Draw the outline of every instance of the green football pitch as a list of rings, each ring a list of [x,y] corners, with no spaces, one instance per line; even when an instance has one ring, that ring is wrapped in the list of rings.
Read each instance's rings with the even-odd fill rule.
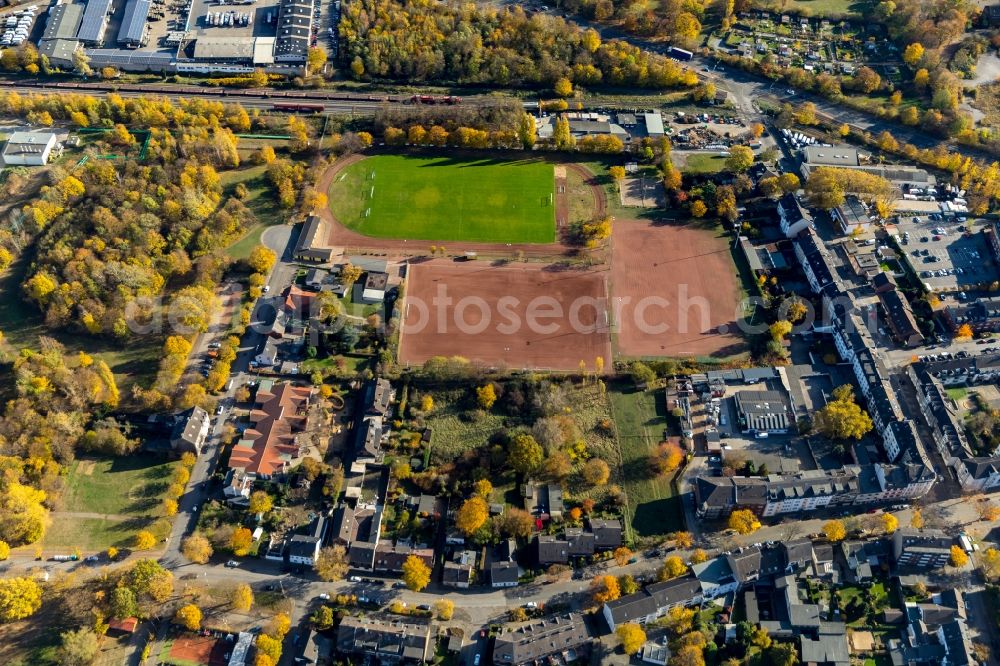
[[[367,236],[398,239],[511,243],[549,243],[555,241],[554,172],[552,164],[537,160],[506,161],[492,160],[460,160],[447,157],[419,157],[384,155],[365,159],[350,165],[334,178],[328,194],[332,213],[345,226]]]

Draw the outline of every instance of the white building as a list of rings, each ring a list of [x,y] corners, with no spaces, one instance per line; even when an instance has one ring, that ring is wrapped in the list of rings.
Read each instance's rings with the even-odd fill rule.
[[[56,134],[49,132],[15,132],[9,138],[3,150],[2,154],[5,165],[41,166],[47,164],[50,155],[56,144]]]
[[[780,220],[780,227],[787,238],[794,238],[804,231],[813,227],[813,221],[811,216],[801,205],[792,193],[787,193],[780,200],[777,207]]]

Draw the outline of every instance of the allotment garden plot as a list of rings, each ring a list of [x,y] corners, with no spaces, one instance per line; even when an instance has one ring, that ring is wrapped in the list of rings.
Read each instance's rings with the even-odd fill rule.
[[[424,157],[393,155],[380,155],[353,162],[333,177],[329,190],[330,209],[337,221],[352,230],[371,237],[426,241],[463,241],[497,243],[552,243],[556,238],[553,164],[540,160],[459,159],[450,157]]]

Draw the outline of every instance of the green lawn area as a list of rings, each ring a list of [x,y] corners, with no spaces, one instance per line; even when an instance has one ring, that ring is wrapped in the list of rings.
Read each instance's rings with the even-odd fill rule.
[[[968,393],[967,389],[962,387],[954,387],[952,388],[947,388],[945,391],[948,397],[953,400],[957,401],[962,400],[967,397]]]
[[[351,289],[347,289],[341,300],[344,314],[349,316],[360,317],[367,317],[373,314],[380,313],[382,309],[381,304],[359,303],[355,302],[353,298],[355,294],[355,289],[352,285]]]
[[[683,511],[680,498],[675,495],[670,479],[650,476],[648,465],[648,457],[664,439],[664,434],[667,424],[665,405],[662,399],[662,391],[636,391],[629,385],[612,385],[608,390],[621,451],[624,486],[628,497],[632,528],[639,537],[663,534],[684,529]]]
[[[549,243],[555,240],[553,193],[553,165],[541,160],[502,161],[491,159],[465,160],[446,157],[419,157],[381,154],[352,164],[333,181],[329,193],[330,206],[335,216],[348,227],[367,236],[421,240],[533,243]]]
[[[43,547],[78,547],[85,550],[100,550],[112,545],[120,546],[127,545],[139,529],[148,529],[161,538],[169,534],[169,521],[160,518],[160,503],[169,484],[172,469],[180,463],[153,456],[136,455],[111,459],[80,459],[73,463],[67,476],[61,511],[52,512],[52,522],[43,541]],[[103,514],[111,517],[80,517],[80,513]]]
[[[136,514],[147,515],[156,511],[159,502],[170,483],[172,470],[179,465],[179,461],[167,461],[159,456],[134,455],[126,457],[94,460],[80,459],[72,464],[66,483],[66,488],[63,496],[66,509],[71,511],[110,514]]]
[[[303,374],[308,375],[318,371],[324,374],[328,374],[337,371],[338,359],[343,359],[345,364],[343,370],[338,372],[342,374],[356,375],[371,363],[372,358],[367,356],[342,356],[338,355],[328,357],[321,359],[308,359],[302,362],[301,369]]]
[[[226,249],[226,254],[235,259],[246,259],[253,247],[259,244],[262,233],[269,227],[284,222],[285,218],[278,206],[276,197],[266,175],[266,165],[255,165],[220,173],[220,180],[226,193],[230,194],[240,182],[247,187],[248,193],[243,201],[254,213],[258,220],[257,224],[248,229],[244,236]]]
[[[121,521],[111,519],[81,518],[56,512],[52,516],[52,521],[42,542],[43,548],[50,550],[61,548],[70,549],[79,548],[86,554],[92,551],[101,551],[113,545],[119,548],[131,546],[138,530],[149,530],[161,541],[170,533],[170,523],[166,520],[139,516],[133,519]]]
[[[713,153],[688,154],[685,159],[685,164],[682,168],[683,172],[691,174],[707,174],[719,172],[725,168],[726,157]]]
[[[865,3],[856,2],[852,0],[791,0],[780,5],[783,11],[807,12],[811,16],[817,17],[826,16],[845,16],[849,14],[859,14]]]

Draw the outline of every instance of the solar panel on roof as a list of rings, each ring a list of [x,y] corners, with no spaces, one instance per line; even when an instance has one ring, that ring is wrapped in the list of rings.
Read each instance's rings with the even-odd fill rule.
[[[111,6],[112,0],[89,0],[83,14],[80,28],[76,38],[85,42],[98,42],[102,39],[106,24],[107,16]]]
[[[146,23],[151,7],[151,0],[129,0],[126,5],[124,14],[117,38],[118,43],[138,44],[142,41],[146,27]]]

